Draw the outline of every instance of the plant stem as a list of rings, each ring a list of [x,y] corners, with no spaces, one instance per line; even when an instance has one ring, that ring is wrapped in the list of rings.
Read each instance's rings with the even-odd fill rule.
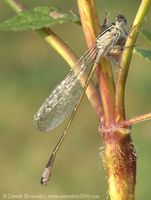
[[[98,66],[97,74],[99,81],[99,85],[101,93],[103,108],[103,112],[105,112],[100,115],[101,126],[105,124],[108,125],[114,121],[114,84],[112,70],[107,60],[103,59],[101,63],[101,64],[103,64]],[[99,31],[100,28],[97,15],[96,13],[96,9],[95,4],[93,0],[87,1],[89,0],[77,0],[80,15],[82,24],[83,30],[87,44],[87,45],[91,45],[95,40],[96,36],[100,30]]]
[[[28,9],[23,3],[22,4],[20,0],[4,0],[8,5],[10,7],[17,13],[27,10]]]
[[[96,13],[96,6],[94,0],[88,0],[90,1],[84,0],[77,0],[78,7],[81,20],[83,29],[83,34],[84,32],[86,42],[88,47],[92,45],[95,41],[98,34],[100,32],[99,23],[98,17]]]
[[[134,118],[127,120],[122,122],[121,124],[125,126],[131,126],[138,123],[149,120],[151,120],[151,113],[147,113],[147,114],[142,115],[134,117]]]
[[[101,62],[101,66],[98,70],[98,81],[99,89],[101,96],[103,104],[103,109],[104,113],[105,123],[104,122],[105,127],[112,127],[115,123],[115,109],[114,104],[115,106],[115,87],[114,82],[112,69],[110,63],[104,57]],[[102,126],[101,123],[100,126]]]
[[[107,59],[102,59],[101,64],[103,65],[98,67],[97,73],[99,81],[98,79],[99,90],[101,91],[101,95],[103,106],[103,111],[104,116],[103,117],[104,121],[103,126],[100,123],[100,133],[103,139],[104,143],[104,150],[102,154],[105,167],[107,171],[108,175],[109,190],[110,198],[113,200],[131,200],[135,198],[134,196],[136,176],[136,157],[134,148],[131,139],[130,135],[130,131],[126,131],[130,128],[129,127],[123,128],[116,128],[115,121],[115,102],[114,83],[111,68],[106,60]],[[92,1],[83,0],[83,1],[78,0],[78,5],[81,18],[82,24],[88,45],[92,39],[91,34],[95,32],[90,29],[93,28],[92,21],[96,24],[95,19],[91,19],[90,16],[93,18],[94,14],[92,15],[88,12],[92,9],[87,9],[91,5]]]
[[[109,189],[110,199],[113,200],[133,200],[135,199],[135,195],[136,173],[136,155],[135,151],[130,135],[130,133],[127,128],[125,129],[116,129],[116,127],[114,131],[110,130],[105,130],[103,134],[105,136],[104,139],[104,149],[102,153],[102,159],[104,163],[105,168],[108,174],[108,179]]]
[[[142,0],[137,13],[134,20],[132,28],[126,42],[125,46],[129,47],[131,48],[126,48],[123,53],[122,56],[120,64],[121,70],[120,68],[119,73],[116,88],[116,120],[117,122],[121,121],[125,119],[125,105],[124,100],[126,81],[128,73],[129,67],[131,60],[134,46],[139,33],[140,28],[144,20],[144,18],[151,4],[151,0]]]
[[[59,53],[70,66],[70,67],[74,67],[74,66],[78,60],[77,56],[74,53],[58,36],[49,29],[48,28],[45,28],[35,31],[50,45]],[[97,92],[95,88],[92,83],[93,82],[90,82],[87,88],[86,93],[88,98],[91,103],[91,104],[98,116],[100,116],[100,115],[102,112],[101,102]],[[28,9],[27,6],[22,3],[18,0],[3,0],[17,13],[18,13]],[[86,78],[86,76],[82,78],[81,82],[84,82]]]
[[[109,190],[110,196],[112,200],[134,200],[135,198],[136,171],[136,154],[129,131],[126,130],[130,130],[129,126],[135,122],[142,120],[139,118],[132,120],[125,121],[125,109],[124,98],[126,81],[130,63],[132,55],[133,47],[134,46],[139,32],[139,28],[140,28],[142,24],[146,13],[149,7],[151,0],[142,0],[134,21],[131,31],[125,45],[132,48],[126,48],[123,53],[120,64],[120,68],[119,72],[116,86],[115,105],[115,111],[116,125],[108,129],[104,129],[103,137],[104,141],[104,149],[103,160],[108,173]]]
[[[95,0],[88,0],[90,1],[84,0],[77,0],[78,7],[80,16],[83,29],[83,31],[87,45],[88,47],[92,45],[95,42],[97,34],[98,34],[99,30],[99,24],[98,17],[96,13],[96,7],[94,1]],[[101,101],[100,108],[101,112],[100,113],[99,118],[101,122],[101,124],[104,124],[104,116],[102,106],[103,106]]]

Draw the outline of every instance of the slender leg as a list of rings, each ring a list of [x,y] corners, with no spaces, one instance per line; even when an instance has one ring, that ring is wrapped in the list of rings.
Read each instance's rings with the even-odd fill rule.
[[[57,152],[59,149],[65,137],[68,133],[68,129],[69,129],[75,117],[76,113],[83,98],[88,85],[92,77],[99,62],[102,55],[102,51],[99,51],[97,55],[94,63],[88,75],[88,77],[83,87],[83,91],[73,111],[70,118],[68,123],[63,132],[58,142],[54,148],[51,155],[49,160],[46,165],[46,167],[41,178],[40,184],[41,183],[42,185],[46,185],[48,181],[50,176],[51,176],[51,173],[54,162]]]

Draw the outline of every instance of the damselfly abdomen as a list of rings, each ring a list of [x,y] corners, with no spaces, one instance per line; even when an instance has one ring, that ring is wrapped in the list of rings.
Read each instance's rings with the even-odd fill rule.
[[[51,174],[51,170],[56,156],[56,154],[60,147],[64,139],[67,134],[68,130],[72,123],[78,108],[93,74],[94,74],[96,68],[101,58],[114,48],[118,41],[125,33],[123,27],[126,23],[126,19],[120,14],[111,25],[105,30],[97,36],[96,41],[83,55],[78,61],[74,67],[67,75],[55,88],[45,100],[42,104],[37,112],[34,117],[34,122],[38,129],[42,131],[48,131],[56,127],[72,112],[70,119],[53,151],[47,164],[41,179],[41,184],[46,185],[47,181],[48,181]],[[87,78],[82,85],[80,81],[83,76],[84,75],[88,65],[93,62],[93,64],[88,74]]]

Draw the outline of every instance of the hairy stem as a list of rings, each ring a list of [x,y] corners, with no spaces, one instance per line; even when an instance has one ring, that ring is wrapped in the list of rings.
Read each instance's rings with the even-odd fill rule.
[[[135,199],[135,195],[136,173],[136,156],[135,151],[130,135],[130,128],[128,132],[127,130],[129,129],[117,129],[113,130],[104,130],[104,150],[102,154],[102,159],[103,161],[108,174],[108,179],[109,189],[110,199],[113,200],[133,200]]]
[[[135,43],[139,33],[140,28],[144,20],[144,18],[151,4],[151,0],[142,0],[136,15],[134,20],[132,28],[129,34],[129,36],[126,42],[125,46],[129,47],[131,48],[125,48],[124,52],[123,52],[120,64],[121,68],[119,71],[119,73],[116,88],[116,120],[117,122],[121,121],[125,119],[125,105],[124,100],[126,81],[127,77],[130,63],[131,61],[133,50],[134,45],[135,47]]]

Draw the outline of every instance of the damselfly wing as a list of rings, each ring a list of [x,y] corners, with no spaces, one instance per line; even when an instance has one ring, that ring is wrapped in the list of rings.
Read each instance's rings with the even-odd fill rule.
[[[38,129],[42,131],[48,131],[55,128],[56,127],[71,113],[75,106],[81,94],[83,89],[82,88],[80,81],[81,78],[85,72],[87,67],[95,58],[97,53],[96,44],[93,45],[88,49],[78,61],[74,67],[65,77],[54,89],[50,94],[45,100],[37,112],[34,117],[34,122]]]

